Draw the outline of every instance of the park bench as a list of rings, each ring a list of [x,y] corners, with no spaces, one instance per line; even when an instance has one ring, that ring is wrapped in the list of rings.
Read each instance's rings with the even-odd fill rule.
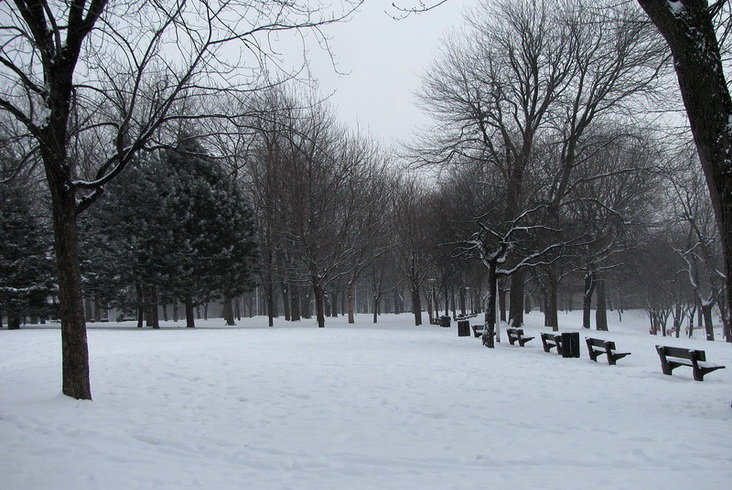
[[[586,337],[586,341],[590,359],[596,362],[598,357],[603,354],[606,354],[608,363],[610,365],[616,365],[616,361],[630,354],[629,352],[617,352],[616,347],[614,342],[595,338]]]
[[[561,353],[561,334],[557,334],[542,332],[541,337],[542,342],[544,351],[548,353],[553,348],[557,347],[557,354]]]
[[[687,366],[692,368],[693,376],[696,381],[703,381],[703,376],[715,370],[725,368],[725,366],[717,365],[706,362],[706,358],[705,351],[675,347],[656,345],[656,349],[659,355],[663,374],[670,375],[675,368],[681,366]]]
[[[472,324],[471,327],[476,338],[481,336],[483,333],[484,328],[484,324]]]
[[[535,337],[529,337],[524,335],[523,329],[519,328],[509,328],[506,330],[508,338],[510,344],[514,346],[517,341],[522,348],[528,342]]]
[[[550,352],[552,348],[556,347],[558,356],[559,355],[565,358],[575,358],[580,356],[579,339],[579,333],[575,332],[553,333],[542,332],[541,336],[543,347],[545,352]]]

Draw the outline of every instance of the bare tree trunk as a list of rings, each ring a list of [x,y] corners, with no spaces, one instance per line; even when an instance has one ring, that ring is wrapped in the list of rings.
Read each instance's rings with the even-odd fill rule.
[[[498,289],[497,285],[498,281],[497,270],[497,264],[495,260],[491,260],[488,264],[488,275],[487,279],[488,283],[487,300],[484,321],[484,325],[483,344],[489,348],[493,346],[492,332],[496,332],[495,318],[496,320],[496,297]]]
[[[160,329],[159,320],[157,298],[157,291],[155,286],[151,286],[146,289],[145,301],[147,314],[146,320],[147,326],[151,327],[154,329]]]
[[[415,326],[419,326],[422,325],[421,304],[421,299],[420,290],[418,285],[413,285],[411,290],[412,302],[412,308],[415,320]]]
[[[347,286],[347,292],[346,290],[347,300],[348,324],[355,324],[355,306],[354,287],[353,283],[349,282]]]
[[[467,313],[466,308],[466,293],[464,288],[460,287],[458,298],[459,302],[459,308],[461,313],[464,317]]]
[[[596,321],[596,329],[599,331],[608,331],[607,311],[606,304],[606,280],[601,276],[597,281],[597,298]]]
[[[553,331],[559,331],[558,324],[558,282],[553,272],[550,268],[547,281],[548,285],[547,298],[547,302],[545,314],[545,326],[551,327]]]
[[[288,281],[281,281],[281,288],[283,301],[283,305],[285,321],[291,321],[291,300],[288,289]]]
[[[713,307],[713,303],[704,303],[702,306],[702,315],[703,317],[706,336],[706,339],[710,341],[714,341],[713,319],[712,314]]]
[[[192,297],[186,297],[185,300],[186,328],[195,328],[195,323],[194,306]]]
[[[379,309],[380,311],[381,294],[379,293],[374,293],[373,298],[373,322],[375,325],[378,321],[378,316],[380,312]]]
[[[435,321],[433,313],[433,306],[431,288],[426,296],[426,307],[428,315],[428,324],[432,325],[435,324]]]
[[[325,328],[325,313],[324,308],[325,298],[325,294],[324,290],[317,280],[313,279],[312,285],[313,289],[316,312],[316,317],[319,328]]]
[[[272,278],[270,273],[266,282],[265,287],[266,305],[267,309],[268,321],[268,326],[271,327],[274,325],[274,318],[276,314],[275,309],[274,286]]]
[[[507,321],[506,310],[506,300],[507,292],[503,287],[498,290],[498,298],[500,319],[503,323]]]
[[[223,305],[223,315],[225,322],[226,326],[235,326],[236,324],[234,320],[234,314],[233,303],[231,298],[224,298]]]
[[[82,288],[78,251],[78,239],[76,223],[76,198],[74,188],[69,186],[65,177],[57,175],[46,166],[46,172],[52,196],[52,209],[55,251],[57,264],[59,311],[61,322],[62,350],[62,390],[63,394],[76,399],[92,399],[89,375],[89,363],[87,338],[83,307]],[[44,162],[50,158],[46,157]]]
[[[595,287],[595,278],[593,272],[588,271],[585,275],[583,301],[583,328],[590,329],[591,327],[591,311],[592,297]]]
[[[512,327],[521,327],[524,322],[523,316],[525,280],[525,271],[522,268],[511,275],[510,303],[509,308],[509,322]]]
[[[300,321],[301,317],[301,303],[300,290],[299,285],[293,282],[289,285],[290,293],[291,315],[291,321]]]
[[[137,328],[143,328],[144,324],[145,311],[144,304],[144,294],[143,289],[141,285],[136,285],[137,308],[136,315],[137,324]]]

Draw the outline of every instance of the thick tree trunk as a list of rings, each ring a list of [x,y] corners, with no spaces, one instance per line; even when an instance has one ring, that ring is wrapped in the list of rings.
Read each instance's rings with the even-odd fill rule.
[[[336,291],[332,292],[331,292],[329,296],[330,300],[330,316],[334,318],[337,318],[339,314],[338,311],[338,294]]]
[[[223,315],[225,322],[226,326],[235,326],[236,324],[234,320],[234,314],[233,303],[231,298],[225,298],[223,302]]]
[[[274,325],[274,318],[276,315],[274,291],[274,285],[270,275],[265,285],[265,290],[268,320],[268,326],[271,327]]]
[[[158,308],[157,291],[155,286],[151,286],[146,289],[146,295],[145,299],[147,315],[146,318],[146,323],[148,327],[152,327],[154,329],[160,329],[159,321]]]
[[[325,313],[324,309],[325,303],[325,292],[323,288],[316,279],[313,279],[312,285],[314,296],[315,305],[316,311],[316,317],[317,323],[319,328],[325,328]]]
[[[459,293],[459,308],[461,313],[464,317],[467,313],[466,306],[466,294],[465,290],[461,286]]]
[[[195,328],[195,323],[194,306],[192,298],[188,297],[189,298],[185,298],[185,303],[186,325],[187,328]]]
[[[521,327],[524,322],[523,314],[525,282],[525,271],[521,269],[512,274],[511,279],[509,314],[509,322],[512,327]]]
[[[298,284],[292,283],[289,286],[290,293],[291,315],[291,321],[301,321],[301,305],[300,288]]]
[[[412,300],[412,308],[415,320],[415,326],[419,326],[422,325],[421,300],[420,289],[418,285],[413,285],[411,292]]]
[[[682,316],[682,309],[681,305],[677,303],[675,307],[674,316],[674,333],[676,338],[680,338],[680,331],[682,324],[683,319]]]
[[[47,174],[52,196],[52,208],[54,240],[57,268],[59,307],[59,314],[61,321],[62,353],[62,393],[76,399],[92,399],[89,373],[89,359],[86,329],[83,306],[82,287],[78,251],[78,239],[76,221],[76,199],[74,190],[67,182],[49,171],[47,165]]]
[[[597,297],[596,320],[596,329],[599,331],[608,331],[607,311],[606,304],[606,282],[601,276],[597,281]]]
[[[500,334],[496,328],[496,304],[498,288],[497,263],[496,259],[488,262],[488,275],[487,279],[488,283],[487,300],[484,321],[484,332],[482,338],[483,345],[489,348],[493,348],[494,344],[493,333],[495,332],[496,338],[500,343]]]
[[[663,0],[637,0],[666,40],[673,54],[674,64],[682,96],[716,216],[724,253],[727,288],[727,312],[732,315],[732,126],[730,122],[732,115],[732,102],[721,59],[719,45],[708,1],[694,0],[675,1]]]
[[[704,326],[707,340],[712,341],[714,340],[713,320],[712,313],[713,307],[713,303],[706,303],[702,305],[702,314],[704,322]]]
[[[688,330],[686,333],[687,335],[685,336],[690,337],[693,335],[694,326],[694,322],[695,312],[691,311],[689,315]],[[694,308],[697,309],[699,308]]]

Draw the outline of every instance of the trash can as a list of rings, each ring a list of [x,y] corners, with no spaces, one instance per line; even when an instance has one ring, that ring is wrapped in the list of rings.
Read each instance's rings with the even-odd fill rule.
[[[439,319],[439,324],[442,328],[443,327],[449,328],[451,320],[449,316],[441,316]]]
[[[459,320],[457,323],[458,332],[458,336],[462,337],[466,336],[470,336],[470,325],[469,320]],[[449,318],[448,316],[448,320],[449,322]]]
[[[561,336],[562,351],[561,354],[563,358],[580,358],[580,337],[578,332],[570,332],[568,333],[562,333]]]

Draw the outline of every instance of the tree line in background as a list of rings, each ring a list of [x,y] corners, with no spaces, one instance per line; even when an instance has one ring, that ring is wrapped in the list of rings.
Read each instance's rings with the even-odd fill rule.
[[[104,23],[99,46],[121,45],[131,54],[100,64],[105,48],[81,56],[83,41],[104,14],[115,16],[131,11],[106,10],[106,2],[60,6],[55,11],[24,1],[2,11],[20,27],[4,29],[2,115],[0,128],[3,189],[0,258],[0,311],[14,329],[27,317],[60,317],[64,339],[64,394],[90,399],[82,298],[102,308],[114,307],[156,328],[160,307],[184,308],[187,326],[193,327],[195,306],[220,300],[230,324],[243,293],[256,285],[270,325],[279,314],[292,322],[314,314],[319,327],[339,311],[354,322],[358,296],[368,295],[374,323],[382,310],[411,310],[418,326],[426,309],[431,323],[441,312],[485,312],[485,321],[520,325],[535,301],[544,312],[547,326],[557,330],[562,298],[581,297],[585,327],[591,327],[590,309],[596,307],[595,328],[608,329],[607,308],[646,307],[652,332],[679,332],[700,318],[712,340],[715,307],[730,341],[721,236],[696,158],[671,128],[675,106],[666,106],[670,77],[667,49],[639,11],[622,2],[591,5],[521,1],[483,2],[468,15],[464,29],[448,38],[425,78],[419,101],[435,123],[398,155],[339,124],[336,113],[311,92],[251,76],[231,78],[239,67],[215,53],[224,42],[242,42],[266,63],[268,56],[256,36],[260,32],[319,28],[344,17],[317,10],[244,1],[221,8],[247,7],[256,20],[254,29],[239,34],[218,23],[227,17],[205,2],[197,13],[147,2],[130,20],[129,29],[155,10],[162,23],[157,31],[143,30],[134,43],[121,42],[127,30]],[[100,77],[75,85],[71,81],[78,61]],[[180,49],[180,63],[171,63],[162,53],[173,45]],[[267,24],[268,15],[287,16],[287,22]],[[50,274],[49,259],[56,254],[57,275]],[[56,24],[52,15],[68,16],[68,25]],[[38,57],[26,60],[26,49],[38,50]],[[420,170],[405,172],[405,159]],[[43,180],[52,192],[44,199]]]

